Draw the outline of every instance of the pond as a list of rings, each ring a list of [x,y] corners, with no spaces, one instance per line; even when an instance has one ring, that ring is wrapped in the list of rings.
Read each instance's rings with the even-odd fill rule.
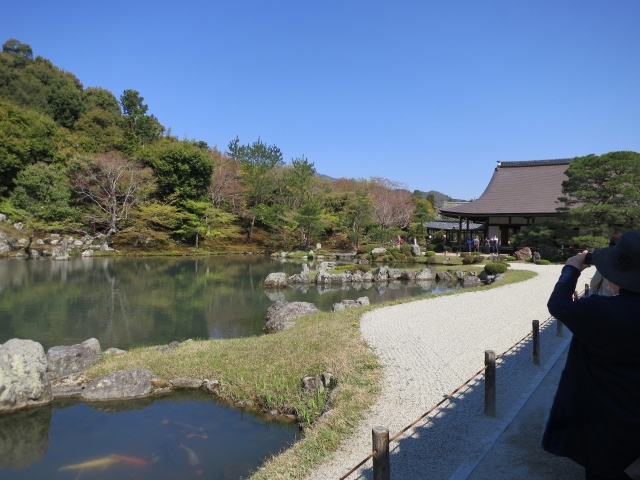
[[[166,344],[174,340],[231,338],[261,335],[267,308],[276,300],[313,302],[320,310],[329,311],[334,303],[365,296],[375,303],[440,291],[435,283],[400,281],[337,286],[309,285],[276,290],[263,290],[261,284],[271,272],[300,273],[302,262],[283,261],[265,256],[212,256],[207,257],[169,257],[138,258],[126,257],[78,259],[64,261],[0,260],[0,344],[12,338],[32,339],[41,343],[46,350],[52,346],[78,344],[91,337],[98,338],[103,350],[112,347],[127,349],[133,346]]]
[[[287,448],[296,440],[299,431],[296,423],[274,421],[272,417],[228,407],[201,392],[176,392],[167,397],[125,402],[108,402],[89,405],[69,400],[56,400],[51,406],[0,415],[0,476],[3,480],[55,478],[60,479],[102,479],[125,478],[148,479],[186,479],[191,478],[232,480],[244,477],[261,465],[265,459]]]

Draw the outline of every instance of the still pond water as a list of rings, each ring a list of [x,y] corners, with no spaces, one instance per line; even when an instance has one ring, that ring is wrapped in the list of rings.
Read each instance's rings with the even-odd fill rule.
[[[261,284],[269,273],[281,271],[289,275],[300,272],[302,262],[281,261],[264,256],[214,256],[199,258],[108,258],[74,259],[68,262],[11,260],[0,260],[0,344],[12,338],[32,339],[41,343],[45,349],[58,345],[72,345],[93,337],[98,339],[103,350],[112,347],[127,349],[134,346],[166,344],[174,340],[231,338],[261,335],[267,308],[276,300],[313,302],[320,310],[329,311],[334,303],[365,296],[374,303],[439,291],[434,282],[413,282],[403,281],[334,286],[308,285],[275,290],[263,290]]]
[[[111,402],[88,405],[73,401],[55,401],[53,405],[0,416],[0,477],[4,480],[53,478],[63,480],[86,479],[200,479],[233,480],[246,476],[261,465],[264,459],[283,450],[295,441],[299,431],[295,423],[276,422],[258,414],[245,412],[225,406],[212,400],[211,396],[198,392],[179,392],[165,398],[132,401],[119,403]]]
[[[303,262],[290,262],[259,256],[218,256],[199,258],[110,258],[76,259],[67,262],[0,260],[0,344],[12,338],[32,339],[41,343],[46,350],[52,346],[76,344],[95,336],[103,349],[163,344],[188,338],[217,339],[261,335],[267,308],[276,300],[313,302],[320,310],[329,311],[335,302],[366,296],[374,303],[439,291],[434,283],[397,281],[386,283],[334,286],[309,285],[281,290],[263,290],[261,284],[268,274],[274,272],[299,273]],[[58,400],[51,406],[0,416],[0,479],[50,478],[79,479],[138,478],[142,479],[181,478],[237,479],[260,466],[265,459],[296,441],[297,424],[276,422],[272,418],[227,407],[205,393],[178,393],[160,399],[87,405],[79,402]]]

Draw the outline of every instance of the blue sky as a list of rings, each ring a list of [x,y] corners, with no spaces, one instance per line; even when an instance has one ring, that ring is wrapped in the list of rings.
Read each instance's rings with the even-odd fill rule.
[[[15,37],[56,65],[75,74],[86,86],[102,86],[119,96],[125,88],[139,90],[152,113],[177,136],[200,139],[223,150],[236,135],[245,144],[260,138],[281,148],[287,161],[305,154],[319,172],[331,176],[365,178],[380,176],[405,183],[412,190],[437,190],[457,198],[471,199],[480,196],[490,179],[496,160],[527,160],[571,157],[617,150],[640,150],[640,28],[640,2],[636,0],[587,1],[365,1],[331,0],[265,1],[98,1],[20,1],[4,9],[0,22],[1,41]]]

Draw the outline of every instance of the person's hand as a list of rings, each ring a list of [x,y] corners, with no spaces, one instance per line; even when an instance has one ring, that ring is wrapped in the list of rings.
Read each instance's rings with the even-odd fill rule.
[[[583,252],[576,255],[572,257],[567,260],[566,265],[570,265],[573,266],[582,272],[586,268],[592,266],[588,264],[584,264],[584,260],[588,251],[584,250]]]

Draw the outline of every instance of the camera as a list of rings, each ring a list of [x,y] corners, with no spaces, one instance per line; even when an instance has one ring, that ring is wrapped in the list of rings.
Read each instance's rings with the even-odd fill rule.
[[[593,262],[593,256],[591,252],[590,252],[586,254],[583,263],[586,265],[591,265]]]

